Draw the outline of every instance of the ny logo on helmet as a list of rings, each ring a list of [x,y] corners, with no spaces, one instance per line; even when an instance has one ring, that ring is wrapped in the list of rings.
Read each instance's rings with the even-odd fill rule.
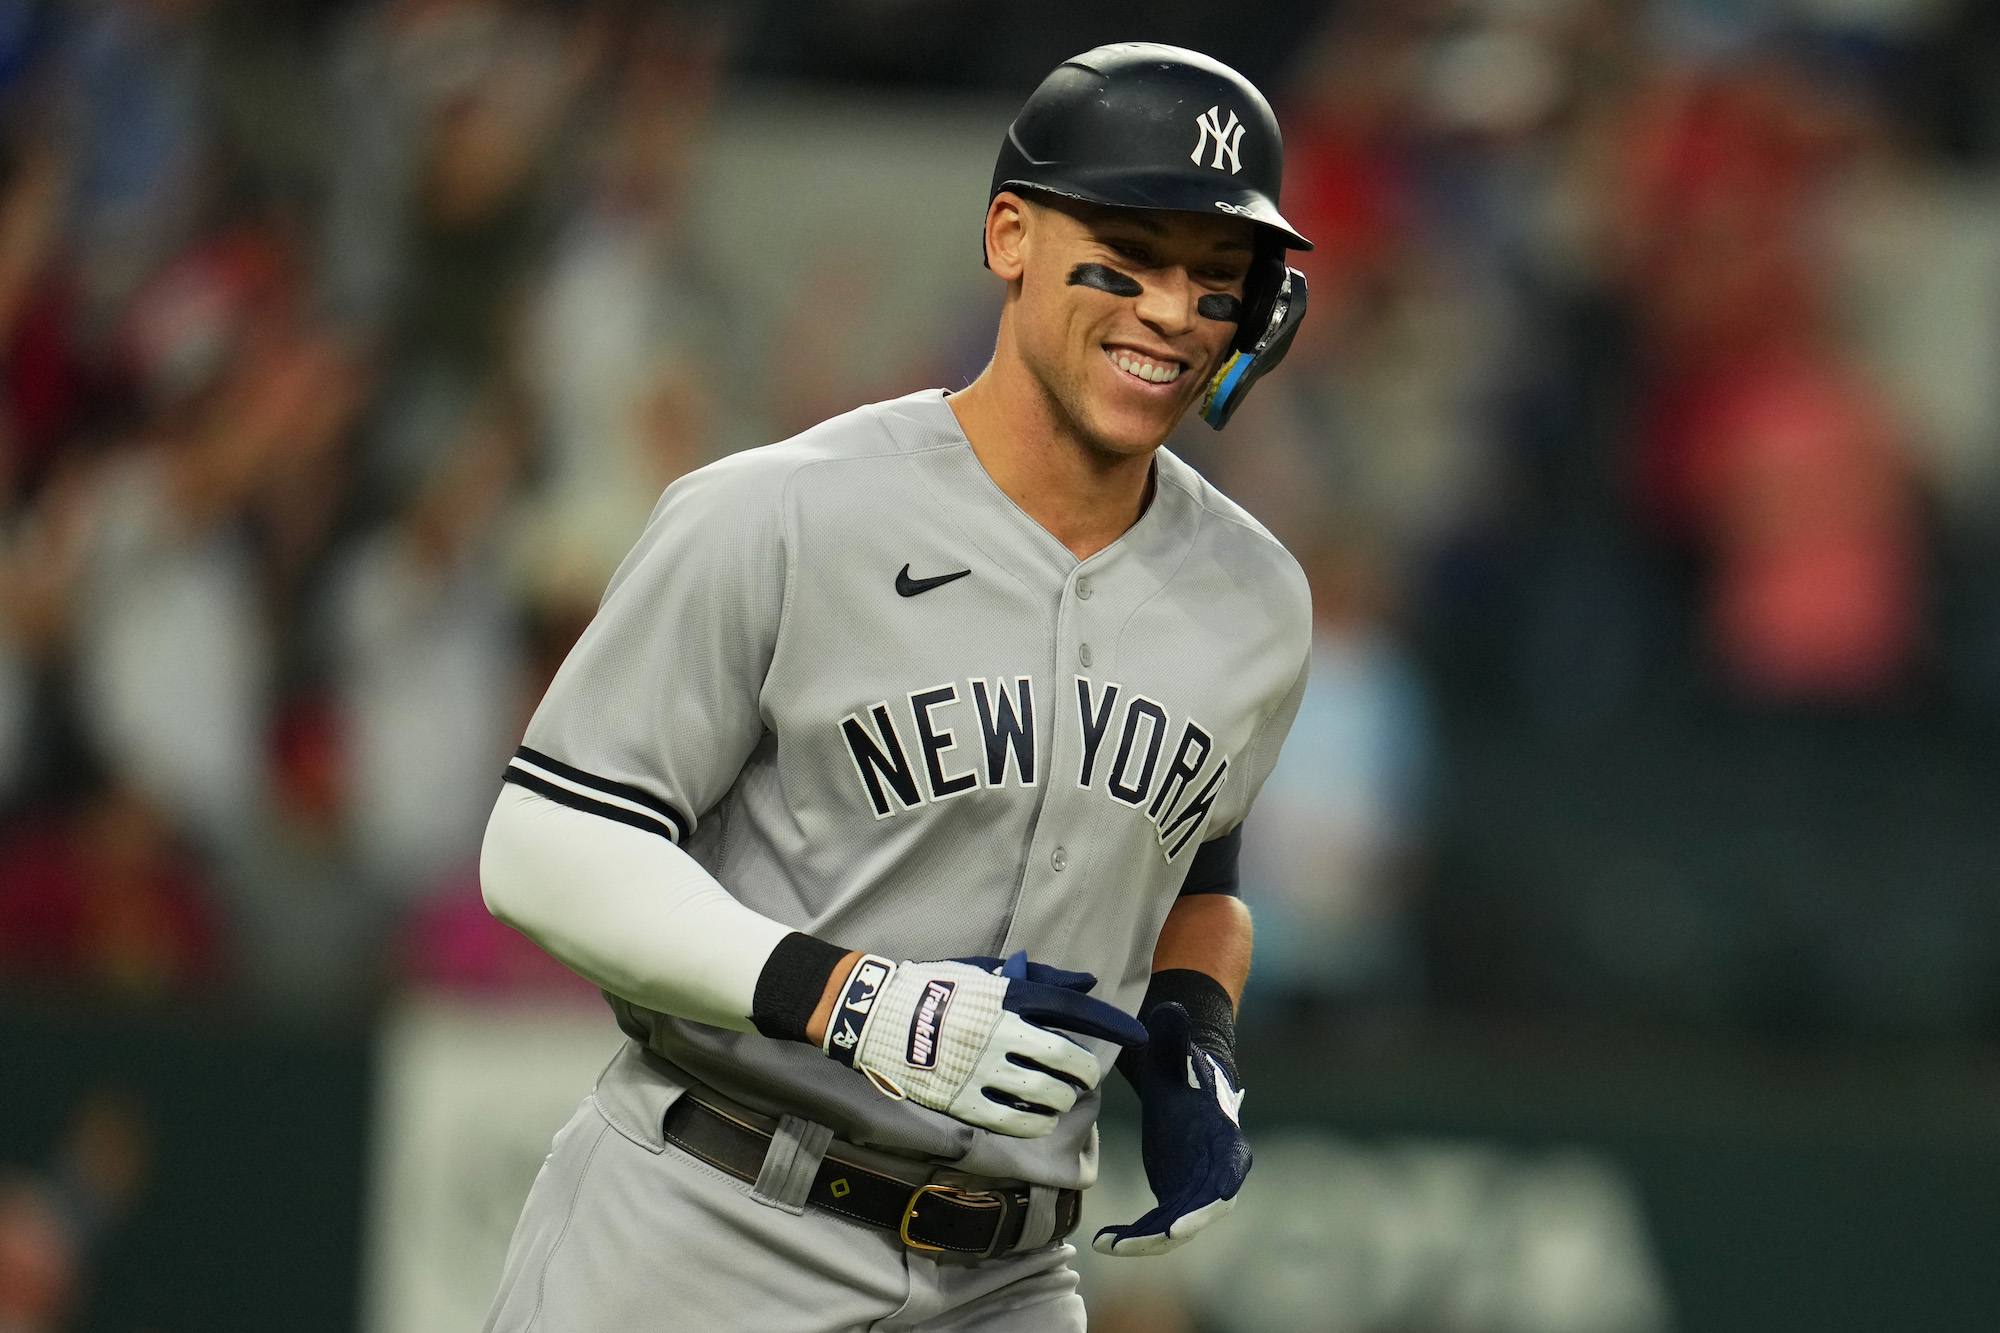
[[[1189,160],[1200,164],[1204,150],[1212,139],[1215,145],[1213,161],[1209,164],[1215,169],[1222,169],[1225,154],[1228,159],[1230,174],[1240,173],[1239,147],[1246,128],[1238,119],[1233,110],[1229,113],[1227,124],[1221,122],[1219,103],[1198,117],[1199,137]]]

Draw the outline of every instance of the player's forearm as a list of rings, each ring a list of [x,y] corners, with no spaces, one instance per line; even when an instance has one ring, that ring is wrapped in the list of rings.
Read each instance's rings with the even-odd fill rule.
[[[481,883],[489,909],[501,920],[528,935],[564,964],[607,991],[653,1010],[739,1031],[751,1031],[756,989],[765,963],[790,929],[741,905],[687,854],[659,836],[558,804],[512,784],[502,788],[481,849]]]
[[[1152,977],[1139,1009],[1139,1018],[1152,1030],[1155,1011],[1166,1004],[1180,1007],[1186,1027],[1184,1038],[1214,1057],[1232,1088],[1240,1090],[1243,1084],[1235,1059],[1235,1014],[1249,970],[1252,936],[1251,917],[1241,900],[1225,892],[1183,895],[1170,911],[1155,948]],[[1119,1067],[1136,1088],[1143,1086],[1142,1061],[1137,1053],[1128,1052],[1119,1059]]]
[[[1250,914],[1240,899],[1221,892],[1184,896],[1175,903],[1162,927],[1153,957],[1152,971],[1189,970],[1212,976],[1227,992],[1232,1004],[1239,1002],[1249,973],[1253,934]]]

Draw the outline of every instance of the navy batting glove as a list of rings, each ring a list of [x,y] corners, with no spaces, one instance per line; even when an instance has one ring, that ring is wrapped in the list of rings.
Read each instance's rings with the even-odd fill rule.
[[[1220,1061],[1194,1043],[1188,1012],[1179,1003],[1165,1002],[1148,1011],[1149,1038],[1144,1049],[1126,1066],[1142,1103],[1142,1159],[1157,1206],[1129,1225],[1108,1227],[1098,1231],[1092,1247],[1100,1253],[1123,1257],[1161,1254],[1179,1246],[1230,1211],[1252,1164],[1252,1154],[1238,1122],[1242,1093]]]
[[[1138,1019],[1105,1002],[1087,996],[1097,983],[1093,974],[1070,971],[1028,961],[1024,950],[1001,963],[983,958],[964,960],[980,967],[990,961],[998,964],[989,970],[1009,981],[1002,1007],[1039,1027],[1103,1039],[1128,1049],[1142,1047],[1148,1040],[1148,1029]]]
[[[1066,970],[1028,960],[1025,951],[1020,951],[1004,961],[996,957],[984,956],[969,956],[949,960],[974,966],[995,975],[1071,990],[1083,994],[1093,990],[1097,980],[1093,974]]]

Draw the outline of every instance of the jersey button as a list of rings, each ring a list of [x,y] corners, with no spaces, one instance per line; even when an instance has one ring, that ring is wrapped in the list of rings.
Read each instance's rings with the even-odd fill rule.
[[[1056,872],[1061,872],[1065,870],[1068,863],[1068,859],[1064,848],[1059,846],[1053,850],[1051,857],[1051,865]]]
[[[1094,656],[1091,647],[1087,643],[1080,646],[1079,657],[1082,666],[1087,668],[1093,665]]]
[[[1088,600],[1092,594],[1091,582],[1087,576],[1077,578],[1075,585],[1076,596],[1081,600]]]

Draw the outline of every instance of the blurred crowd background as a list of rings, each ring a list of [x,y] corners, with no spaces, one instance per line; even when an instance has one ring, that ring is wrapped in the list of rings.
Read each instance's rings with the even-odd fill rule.
[[[1300,555],[1315,588],[1314,672],[1298,724],[1246,833],[1260,953],[1246,1025],[1396,1044],[1459,1024],[1820,1050],[1915,1042],[1982,1069],[2000,1029],[2000,118],[2000,8],[1970,0],[1405,0],[1113,6],[964,0],[0,0],[0,1002],[13,1012],[352,1043],[410,993],[589,1001],[591,991],[483,913],[475,850],[506,754],[662,486],[688,470],[864,402],[973,377],[989,353],[998,295],[976,261],[983,186],[1010,110],[1059,59],[1107,39],[1174,40],[1233,62],[1270,92],[1287,134],[1285,213],[1309,237],[1313,312],[1290,358],[1220,435],[1193,422],[1172,444]],[[87,1255],[143,1196],[150,1130],[140,1101],[93,1084],[0,1179],[0,1330],[85,1327]]]

